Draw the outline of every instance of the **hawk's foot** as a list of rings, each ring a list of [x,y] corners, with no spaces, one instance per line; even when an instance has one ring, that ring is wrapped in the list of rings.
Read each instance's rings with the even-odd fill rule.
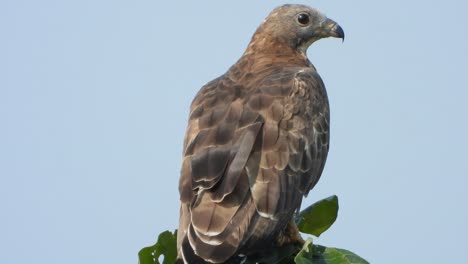
[[[292,244],[298,245],[302,247],[305,242],[301,236],[298,228],[294,221],[295,220],[291,220],[286,227],[280,234],[277,238],[276,240],[276,244],[279,248],[285,245]]]

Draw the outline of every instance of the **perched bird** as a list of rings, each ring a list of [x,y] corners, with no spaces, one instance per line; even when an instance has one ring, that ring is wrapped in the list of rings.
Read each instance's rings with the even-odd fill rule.
[[[299,210],[302,199],[317,183],[324,167],[329,147],[329,105],[325,87],[315,68],[306,56],[306,50],[314,42],[322,38],[331,37],[344,38],[344,32],[339,25],[315,9],[302,5],[283,5],[273,10],[256,31],[244,54],[226,73],[203,86],[192,102],[183,151],[183,157],[179,187],[181,204],[180,211],[180,222],[177,240],[178,263],[240,263],[240,257],[246,258],[274,245],[303,242],[293,220],[295,213]]]

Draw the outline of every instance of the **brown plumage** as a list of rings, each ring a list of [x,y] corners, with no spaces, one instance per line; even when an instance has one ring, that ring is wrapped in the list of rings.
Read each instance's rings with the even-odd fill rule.
[[[258,28],[243,56],[223,75],[203,86],[192,103],[185,141],[179,189],[181,202],[178,242],[178,261],[182,263],[238,263],[238,255],[249,256],[275,243],[299,242],[300,238],[292,220],[295,212],[299,209],[303,197],[315,186],[323,170],[329,147],[329,109],[326,91],[322,80],[306,56],[307,47],[318,39],[330,36],[344,38],[342,28],[316,10],[302,5],[285,5],[275,9]]]

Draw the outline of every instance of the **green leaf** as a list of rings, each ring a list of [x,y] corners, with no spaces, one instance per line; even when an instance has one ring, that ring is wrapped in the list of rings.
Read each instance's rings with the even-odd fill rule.
[[[296,256],[294,259],[295,263],[298,264],[313,264],[314,262],[313,263],[314,246],[312,242],[312,238],[308,238],[305,242],[302,249],[301,250]]]
[[[323,258],[325,262],[323,263],[329,263],[354,264],[370,264],[366,260],[357,255],[350,251],[345,249],[335,248],[326,248],[322,255]]]
[[[139,264],[161,264],[159,261],[159,258],[162,254],[164,257],[162,264],[173,264],[175,262],[177,255],[176,242],[177,244],[177,230],[173,233],[169,231],[166,231],[160,234],[158,238],[157,243],[152,246],[141,249],[139,253],[138,252],[139,258]]]
[[[298,252],[302,248],[299,246],[291,244],[288,244],[281,247],[274,246],[263,252],[260,252],[255,255],[249,256],[245,263],[246,264],[266,263],[271,264],[294,264],[294,254]]]
[[[305,243],[302,249],[296,256],[294,260],[296,264],[368,264],[370,263],[352,252],[343,249],[333,248],[329,248],[319,245],[313,245],[311,237]]]
[[[314,245],[314,261],[311,263],[318,264],[369,264],[369,262],[352,252],[347,250],[336,248],[329,248],[322,246],[318,245]]]
[[[308,207],[300,213],[296,219],[296,223],[298,227],[301,232],[313,235],[318,237],[325,231],[334,223],[337,218],[339,206],[338,203],[338,197],[334,195],[319,201],[315,203]]]

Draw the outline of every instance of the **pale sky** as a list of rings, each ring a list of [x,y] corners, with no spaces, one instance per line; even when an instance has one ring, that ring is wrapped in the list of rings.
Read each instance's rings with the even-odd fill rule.
[[[175,229],[178,224],[178,182],[182,148],[189,105],[194,95],[203,84],[224,73],[241,55],[256,28],[270,11],[285,1],[105,1],[1,0],[0,8],[0,263],[67,263],[71,264],[116,263],[137,263],[137,253],[142,247],[152,245],[161,231]],[[340,200],[339,218],[333,227],[314,241],[320,244],[348,249],[375,263],[461,263],[466,260],[468,229],[468,29],[467,2],[459,0],[442,1],[320,1],[290,1],[316,6],[341,25],[347,34],[345,42],[335,39],[322,40],[311,47],[308,54],[327,86],[331,107],[331,147],[324,174],[303,205],[336,194]]]

